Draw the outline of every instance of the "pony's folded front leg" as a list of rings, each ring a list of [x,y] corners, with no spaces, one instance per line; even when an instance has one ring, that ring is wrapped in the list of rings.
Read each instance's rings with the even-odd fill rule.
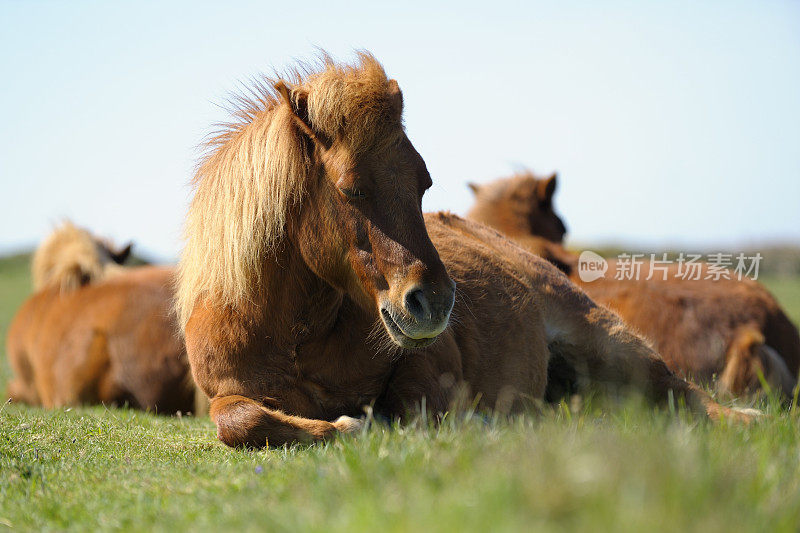
[[[236,395],[213,397],[210,408],[210,416],[217,426],[218,438],[228,446],[236,447],[245,446],[250,447],[279,446],[286,443],[319,441],[329,437],[338,432],[346,433],[356,431],[363,426],[360,420],[345,416],[339,417],[335,422],[305,418],[286,414],[281,411],[267,408],[250,398]]]
[[[434,348],[429,352],[418,352],[406,357],[395,363],[395,367],[384,392],[378,403],[381,414],[394,418],[402,419],[410,415],[419,414],[422,409],[435,420],[450,408],[450,394],[455,385],[462,380],[460,369],[455,365],[442,364],[442,358],[436,355]],[[442,343],[446,342],[443,338]]]

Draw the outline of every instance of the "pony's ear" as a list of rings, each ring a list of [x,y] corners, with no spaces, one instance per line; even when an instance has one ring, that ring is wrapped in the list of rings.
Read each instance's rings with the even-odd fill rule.
[[[108,250],[112,260],[119,265],[123,265],[130,255],[132,250],[133,243],[129,242],[125,247],[119,250]]]
[[[401,116],[403,109],[403,96],[398,83],[395,79],[391,79],[388,83],[388,88],[387,92],[389,96],[393,111],[395,112],[397,116]]]
[[[540,205],[545,206],[551,205],[553,196],[557,186],[557,174],[555,173],[546,179],[539,180],[537,184],[537,197],[539,200]]]
[[[481,186],[473,182],[468,182],[467,185],[476,196],[478,194]]]
[[[282,80],[280,80],[273,86],[282,99],[290,108],[295,122],[299,129],[313,141],[321,143],[327,148],[330,144],[324,141],[325,137],[315,130],[310,120],[308,109],[308,93],[304,90],[300,88],[291,88]]]

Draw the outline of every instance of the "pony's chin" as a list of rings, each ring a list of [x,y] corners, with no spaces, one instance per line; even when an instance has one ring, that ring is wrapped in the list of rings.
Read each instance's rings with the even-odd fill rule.
[[[402,348],[407,349],[417,349],[424,348],[431,345],[437,340],[438,336],[421,338],[416,339],[406,335],[392,317],[390,313],[381,309],[381,319],[386,331],[393,342]]]

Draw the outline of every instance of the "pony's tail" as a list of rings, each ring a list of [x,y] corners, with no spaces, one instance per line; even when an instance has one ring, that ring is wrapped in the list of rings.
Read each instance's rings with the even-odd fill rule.
[[[725,366],[717,382],[717,387],[720,392],[738,396],[759,388],[761,379],[772,389],[776,390],[786,398],[792,398],[794,389],[797,385],[797,379],[792,375],[783,359],[774,349],[765,344],[764,334],[754,325],[745,325],[737,329],[726,353]]]
[[[119,252],[114,250],[111,245],[97,238],[87,231],[66,220],[51,233],[35,251],[32,262],[32,275],[34,290],[38,291],[50,287],[58,288],[61,292],[69,292],[85,285],[99,281],[119,269],[118,265],[123,263],[130,253],[130,245]]]

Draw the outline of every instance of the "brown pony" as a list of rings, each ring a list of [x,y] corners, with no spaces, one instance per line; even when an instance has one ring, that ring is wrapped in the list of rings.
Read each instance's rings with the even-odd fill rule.
[[[800,335],[773,296],[761,285],[751,280],[732,279],[684,281],[677,275],[677,265],[668,269],[666,281],[657,270],[652,280],[614,280],[617,264],[610,260],[606,277],[585,283],[578,276],[578,257],[557,244],[562,238],[547,229],[562,223],[552,209],[552,196],[556,188],[555,177],[540,179],[529,172],[471,188],[476,192],[476,203],[469,216],[479,212],[481,221],[506,220],[502,231],[524,247],[557,265],[595,301],[615,311],[629,324],[649,338],[671,368],[682,375],[709,383],[715,381],[719,390],[732,394],[740,395],[760,388],[759,372],[763,375],[771,387],[791,398],[800,366]],[[545,205],[529,191],[549,190]],[[642,266],[643,279],[648,276],[650,264],[646,261]],[[705,278],[707,266],[701,266],[700,278]]]
[[[495,229],[508,236],[536,235],[557,243],[562,242],[567,230],[562,220],[555,212],[553,205],[553,198],[557,184],[557,176],[554,172],[550,177],[539,179],[527,170],[505,179],[482,185],[471,183],[467,184],[475,195],[476,201],[466,217]]]
[[[512,411],[544,396],[549,355],[555,351],[592,379],[637,387],[659,401],[673,394],[703,414],[749,420],[752,415],[722,408],[696,387],[674,376],[655,352],[612,313],[596,305],[547,262],[523,250],[494,231],[449,214],[422,215],[421,198],[432,182],[424,163],[403,130],[401,90],[371,55],[362,52],[355,66],[342,66],[326,57],[320,71],[295,73],[291,81],[268,82],[257,88],[256,96],[242,103],[239,119],[217,138],[195,177],[196,192],[188,214],[185,249],[181,258],[178,304],[193,376],[211,400],[210,412],[222,441],[229,445],[262,446],[321,439],[358,428],[365,404],[389,416],[402,415],[406,409],[421,405],[437,414],[450,409],[455,399],[477,397],[478,407]]]
[[[173,269],[149,266],[126,268],[118,265],[128,254],[130,247],[118,253],[107,243],[96,239],[88,232],[65,222],[35,252],[32,271],[36,291],[22,306],[12,321],[7,338],[7,353],[15,378],[8,384],[8,395],[12,400],[46,407],[98,403],[127,403],[136,407],[164,412],[192,411],[194,390],[183,345],[172,310]]]

